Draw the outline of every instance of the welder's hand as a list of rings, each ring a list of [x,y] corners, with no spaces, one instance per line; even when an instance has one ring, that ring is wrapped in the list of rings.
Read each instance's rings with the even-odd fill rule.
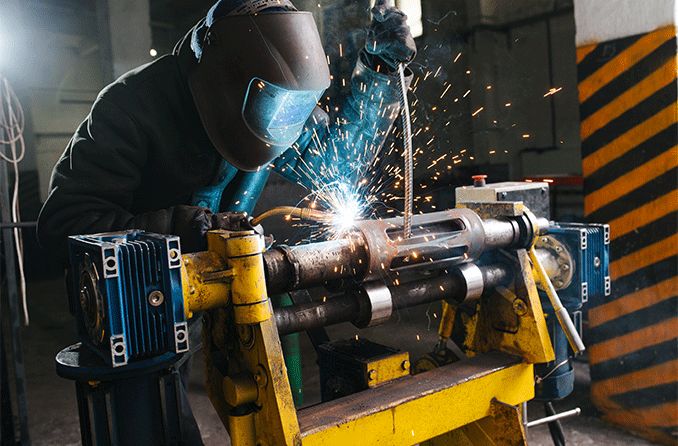
[[[407,22],[407,17],[404,13],[393,6],[389,6],[387,0],[377,0],[372,10],[373,20],[368,30],[365,50],[371,56],[380,58],[394,71],[400,63],[410,63],[416,55],[417,50],[415,42]]]
[[[224,212],[226,213],[211,214],[211,225],[210,230],[217,230],[221,229],[225,230],[238,231],[252,229],[251,225],[249,223],[247,213],[231,212]]]

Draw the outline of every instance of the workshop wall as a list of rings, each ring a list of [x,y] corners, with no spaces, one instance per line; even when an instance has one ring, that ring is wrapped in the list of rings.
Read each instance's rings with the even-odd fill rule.
[[[665,444],[675,444],[678,407],[678,342],[678,303],[676,299],[678,260],[678,222],[675,217],[678,206],[678,101],[676,32],[674,14],[675,1],[652,0],[642,7],[633,2],[620,0],[597,5],[583,1],[577,3],[577,24],[579,87],[582,122],[581,129],[586,217],[591,221],[609,223],[611,227],[611,254],[612,295],[603,302],[590,302],[588,335],[593,401],[609,420]]]

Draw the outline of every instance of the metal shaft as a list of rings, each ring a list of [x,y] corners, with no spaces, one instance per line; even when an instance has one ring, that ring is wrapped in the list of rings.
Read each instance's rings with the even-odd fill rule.
[[[275,310],[275,318],[279,333],[281,335],[323,327],[345,322],[351,322],[369,319],[369,308],[361,304],[359,292],[326,298],[324,302],[314,302]],[[388,287],[391,296],[394,309],[402,309],[446,299],[450,300],[463,301],[467,291],[464,279],[459,275],[451,273],[407,283],[397,286]],[[501,264],[481,267],[486,288],[491,288],[508,283],[511,279],[510,267]]]
[[[276,247],[264,253],[264,261],[269,295],[277,294],[300,289],[306,289],[345,279],[354,279],[358,281],[377,280],[408,271],[429,271],[453,268],[457,265],[475,261],[485,252],[497,249],[524,247],[533,239],[532,228],[522,217],[503,219],[482,219],[470,209],[455,209],[434,213],[413,216],[414,228],[410,238],[404,238],[404,230],[399,219],[361,221],[357,226],[356,230],[343,239],[289,247]]]

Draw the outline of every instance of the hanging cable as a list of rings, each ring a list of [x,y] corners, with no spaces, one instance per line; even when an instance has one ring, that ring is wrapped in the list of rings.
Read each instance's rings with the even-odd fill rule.
[[[6,78],[0,76],[0,161],[6,162],[12,166],[14,181],[11,202],[11,223],[18,224],[21,220],[20,212],[19,183],[20,177],[19,164],[24,158],[26,149],[23,135],[25,122],[23,109],[15,93]],[[29,323],[29,317],[27,305],[26,282],[24,264],[24,251],[22,230],[16,225],[13,229],[14,240],[19,276],[19,286],[24,322],[27,327]]]

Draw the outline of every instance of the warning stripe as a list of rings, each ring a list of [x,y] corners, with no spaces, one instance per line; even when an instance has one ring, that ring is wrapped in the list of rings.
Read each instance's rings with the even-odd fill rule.
[[[628,425],[630,423],[635,426],[641,425],[655,427],[674,427],[678,418],[678,402],[671,402],[669,403],[661,404],[653,407],[634,410],[619,410],[610,412],[605,414],[604,418],[614,423]]]
[[[590,309],[588,313],[590,327],[596,327],[613,320],[621,317],[649,307],[657,303],[675,296],[678,291],[678,276],[675,276],[654,285],[626,295],[611,302]]]
[[[678,234],[675,234],[670,237],[641,249],[620,259],[613,261],[610,265],[610,270],[613,280],[624,276],[644,267],[658,262],[665,259],[678,255]]]
[[[636,189],[656,177],[678,166],[678,146],[674,146],[669,150],[640,166],[621,176],[604,187],[596,191],[586,195],[585,206],[585,214],[587,215],[592,213],[609,203],[617,200],[631,191]]]
[[[678,232],[678,220],[674,213],[669,215],[659,218],[642,227],[623,236],[613,240],[610,246],[610,250],[614,252],[615,259],[619,259],[664,239]],[[678,179],[678,169],[674,171]]]
[[[674,26],[669,26],[645,35],[637,40],[637,41],[601,67],[594,73],[579,82],[579,95],[580,103],[583,103],[602,87],[617,77],[640,60],[642,59],[671,38],[675,39],[676,35]]]
[[[620,278],[615,279],[613,283],[613,292],[608,301],[620,298],[625,295],[640,289],[646,288],[676,275],[676,258],[669,258],[649,266],[641,268],[634,272]],[[589,307],[596,306],[589,301]]]
[[[614,229],[611,233],[611,240],[614,240],[633,231],[643,227],[656,220],[678,211],[678,191],[672,191],[656,199],[628,212],[628,213],[609,222],[610,227]]]
[[[611,395],[640,390],[646,388],[675,382],[676,376],[678,376],[678,358],[668,362],[656,365],[637,371],[620,375],[600,381],[593,382],[591,388],[591,394],[593,398],[604,400]]]
[[[620,135],[612,141],[584,158],[582,167],[584,177],[590,176],[610,162],[618,158],[628,152],[648,139],[666,128],[678,122],[678,112],[676,104],[672,103],[661,111],[625,133]]]
[[[668,319],[673,318],[678,310],[678,297],[672,292],[673,296],[667,298],[659,301],[649,306],[619,317],[608,322],[589,328],[586,335],[592,344],[598,344],[612,339],[620,335],[619,327],[624,327],[623,333],[634,332],[655,325]]]
[[[577,64],[579,64],[592,52],[597,48],[597,45],[593,44],[592,45],[582,46],[584,47],[579,47],[577,50],[576,58]]]
[[[639,371],[658,364],[669,362],[676,359],[676,339],[672,339],[667,341],[651,345],[624,355],[615,357],[609,360],[591,365],[590,372],[592,381],[596,381],[603,380],[622,375]]]
[[[677,339],[678,333],[678,318],[672,318],[670,319],[648,327],[622,335],[604,342],[592,345],[589,348],[590,356],[589,361],[592,366],[599,363],[633,352],[643,349],[662,342],[669,341]]]
[[[676,135],[678,135],[678,124],[674,123],[665,129],[654,135],[623,155],[611,161],[597,171],[595,175],[588,176],[584,180],[584,188],[588,194],[603,187],[618,177],[620,172],[628,170],[629,166],[638,166],[670,149],[676,142]]]
[[[612,295],[589,302],[587,339],[594,401],[607,419],[643,433],[651,438],[674,441],[678,416],[678,225],[678,68],[676,28],[670,26],[644,34],[579,48],[577,52],[585,205],[585,213],[590,221],[610,224],[611,232],[610,254],[611,258]]]
[[[656,178],[652,179],[643,185],[625,195],[622,200],[611,202],[593,213],[587,214],[588,220],[594,222],[609,222],[624,215],[636,207],[641,206],[660,197],[669,191],[674,190],[678,176],[678,168],[670,170]],[[637,163],[634,166],[641,164]]]
[[[582,121],[586,120],[592,114],[602,107],[616,98],[620,93],[629,89],[635,86],[639,79],[643,79],[655,72],[665,63],[675,57],[676,51],[676,39],[670,39],[665,42],[655,50],[639,61],[616,78],[600,89],[583,103],[580,108],[580,115]]]
[[[582,122],[581,127],[581,135],[582,139],[586,139],[598,130],[602,128],[613,120],[632,108],[655,93],[662,88],[676,80],[678,74],[676,70],[676,63],[675,58],[669,60],[660,68],[618,96],[612,101],[598,110]]]

